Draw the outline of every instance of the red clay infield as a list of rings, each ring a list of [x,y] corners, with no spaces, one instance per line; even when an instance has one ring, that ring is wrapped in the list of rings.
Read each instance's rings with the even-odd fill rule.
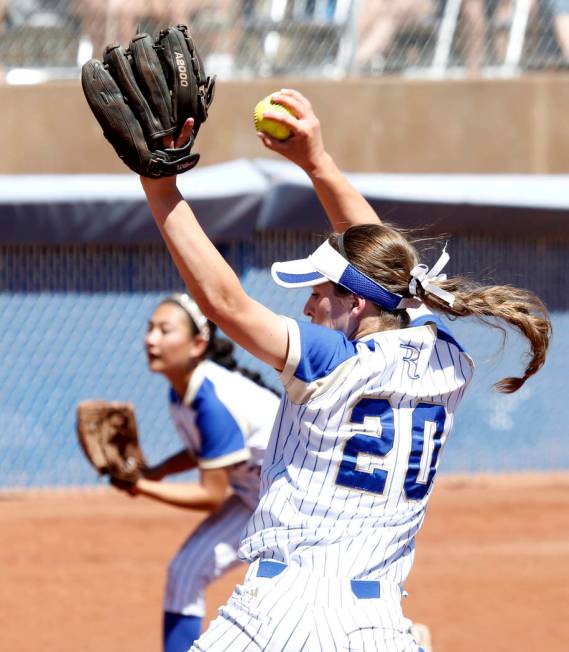
[[[132,499],[107,489],[94,492],[0,493],[0,649],[16,652],[159,652],[160,646],[161,596],[167,560],[200,519],[196,514],[157,504],[143,498]],[[424,527],[418,539],[416,562],[409,581],[405,612],[411,619],[430,624],[435,652],[542,652],[567,652],[569,642],[569,474],[443,477],[437,483]],[[243,575],[242,567],[213,584],[208,591],[208,614],[209,618]]]

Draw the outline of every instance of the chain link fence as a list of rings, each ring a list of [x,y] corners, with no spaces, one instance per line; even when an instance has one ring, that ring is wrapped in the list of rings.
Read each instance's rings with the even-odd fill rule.
[[[0,485],[0,489],[83,486],[97,484],[97,476],[80,453],[75,434],[75,409],[78,402],[93,397],[134,403],[144,449],[152,464],[177,451],[181,447],[168,415],[167,403],[168,387],[164,378],[148,372],[143,342],[147,321],[161,298],[184,287],[163,244],[148,245],[0,246]],[[553,311],[555,337],[545,368],[516,395],[500,395],[490,388],[500,377],[521,370],[524,343],[511,334],[504,347],[500,333],[467,319],[453,322],[450,327],[477,362],[474,385],[467,393],[443,462],[443,471],[492,471],[569,468],[569,452],[566,445],[567,401],[559,400],[559,388],[564,387],[569,349],[569,300],[565,280],[569,275],[569,244],[549,239],[531,239],[512,236],[507,238],[460,236],[451,238],[449,274],[469,272],[477,279],[526,286],[536,291]],[[308,291],[282,289],[271,281],[269,267],[273,261],[304,256],[322,241],[320,237],[289,232],[258,234],[253,240],[237,241],[223,248],[224,255],[237,271],[247,292],[277,313],[300,318]],[[261,373],[268,384],[280,387],[276,373],[241,349],[236,350],[239,364]],[[438,252],[429,248],[421,257],[431,265]]]
[[[534,71],[565,69],[569,58],[569,0],[174,0],[0,0],[0,68],[2,77],[10,84],[78,77],[79,66],[91,56],[100,57],[105,43],[118,42],[126,44],[138,28],[155,34],[163,24],[188,23],[204,57],[207,70],[222,79],[245,79],[256,77],[288,76],[341,78],[347,76],[373,76],[391,74],[436,78],[473,76],[506,77]]]

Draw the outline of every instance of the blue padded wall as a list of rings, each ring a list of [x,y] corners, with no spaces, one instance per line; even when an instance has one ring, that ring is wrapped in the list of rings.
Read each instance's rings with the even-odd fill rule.
[[[179,449],[178,441],[167,416],[167,382],[147,371],[142,342],[148,318],[160,298],[183,285],[162,245],[136,246],[0,247],[0,486],[4,488],[96,485],[96,474],[85,462],[75,441],[75,405],[84,398],[100,398],[130,401],[135,405],[145,450],[152,462]],[[564,243],[496,241],[490,239],[458,238],[450,242],[451,272],[466,269],[501,282],[508,281],[532,287],[544,297],[553,311],[555,335],[545,368],[518,393],[508,397],[494,392],[491,387],[497,379],[520,370],[523,349],[517,336],[510,337],[502,351],[500,333],[470,321],[452,323],[451,328],[477,361],[477,374],[457,419],[455,432],[442,459],[443,472],[569,469],[569,451],[565,444],[569,411],[565,388],[569,347],[569,299],[565,283],[569,270],[567,247]],[[238,272],[247,291],[275,311],[300,318],[308,290],[289,291],[273,286],[268,269],[273,260],[300,256],[310,251],[321,238],[290,234],[268,235],[226,246],[222,251]],[[261,371],[269,384],[278,385],[278,376],[242,351],[238,352],[239,363]],[[426,253],[428,263],[437,255]]]

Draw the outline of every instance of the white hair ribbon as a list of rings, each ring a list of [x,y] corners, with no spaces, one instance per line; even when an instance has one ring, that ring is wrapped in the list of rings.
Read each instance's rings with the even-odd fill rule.
[[[409,284],[409,291],[413,296],[417,296],[417,284],[419,282],[424,291],[437,296],[443,301],[452,306],[455,298],[453,294],[432,283],[434,281],[443,281],[447,279],[446,274],[441,274],[442,269],[444,268],[450,259],[450,255],[446,251],[446,243],[442,254],[430,270],[426,264],[417,264],[411,271],[411,280]]]
[[[172,301],[180,306],[189,316],[197,328],[199,333],[205,340],[209,341],[211,335],[207,319],[203,314],[201,310],[193,298],[188,293],[174,293],[167,298],[168,301]]]

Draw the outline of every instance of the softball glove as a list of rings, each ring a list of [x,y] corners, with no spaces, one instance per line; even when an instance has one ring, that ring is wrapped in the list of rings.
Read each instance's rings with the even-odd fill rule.
[[[117,44],[106,46],[103,62],[93,59],[84,64],[82,71],[82,86],[87,102],[103,130],[104,135],[127,166],[139,175],[156,178],[176,175],[194,167],[199,159],[199,154],[191,152],[198,130],[207,117],[214,93],[215,78],[206,76],[201,59],[185,25],[164,28],[155,40],[148,34],[143,33],[135,35],[127,50]],[[179,148],[164,147],[164,137],[178,137],[187,118],[194,118],[193,132],[188,142]]]
[[[140,447],[137,426],[133,406],[127,403],[90,400],[78,404],[76,415],[76,428],[79,443],[90,464],[102,475],[109,475],[112,479],[132,484],[141,476],[147,465]]]

